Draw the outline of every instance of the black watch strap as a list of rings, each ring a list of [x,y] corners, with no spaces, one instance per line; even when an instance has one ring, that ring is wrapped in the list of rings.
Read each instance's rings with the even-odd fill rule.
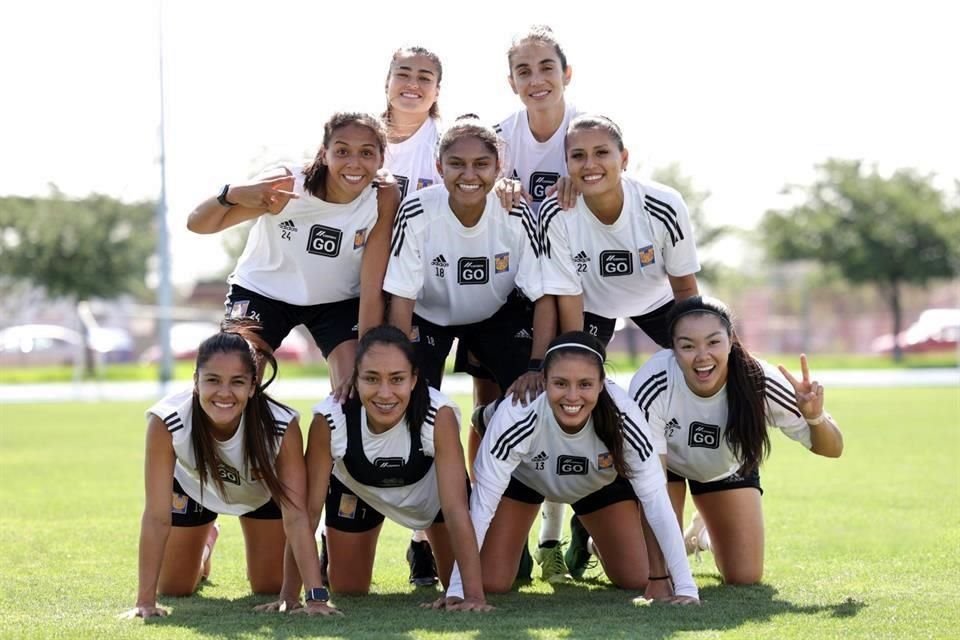
[[[316,587],[305,590],[305,601],[312,601],[325,603],[329,601],[329,591],[324,587]]]
[[[230,187],[229,183],[223,186],[220,193],[217,197],[219,204],[223,206],[228,207],[236,206],[238,203],[231,202],[227,199],[227,195]]]

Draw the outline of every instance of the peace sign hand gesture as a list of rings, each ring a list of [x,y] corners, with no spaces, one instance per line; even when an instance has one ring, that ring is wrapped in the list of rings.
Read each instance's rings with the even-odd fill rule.
[[[797,405],[804,417],[809,422],[822,416],[824,408],[824,387],[815,380],[811,381],[806,355],[801,353],[800,358],[802,377],[799,381],[782,365],[778,365],[779,370],[794,388]]]

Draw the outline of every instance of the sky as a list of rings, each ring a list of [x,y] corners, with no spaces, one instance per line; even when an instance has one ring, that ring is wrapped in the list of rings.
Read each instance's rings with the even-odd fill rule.
[[[494,0],[476,3],[427,1],[404,5],[370,0],[360,3],[278,0],[269,2],[184,0],[59,2],[36,0],[0,6],[0,194],[45,195],[51,183],[72,197],[98,191],[128,200],[157,198],[160,191],[161,49],[167,198],[174,282],[182,286],[228,267],[219,237],[193,235],[184,228],[190,209],[228,182],[240,182],[276,160],[304,158],[316,152],[327,115],[342,110],[382,111],[384,80],[393,50],[415,43],[435,50],[444,63],[439,106],[448,119],[472,111],[493,124],[523,106],[507,85],[507,51],[512,37],[533,23],[552,26],[574,70],[567,98],[580,109],[607,114],[622,126],[634,169],[641,174],[675,161],[710,198],[704,206],[711,221],[751,228],[767,209],[784,205],[782,186],[811,182],[816,164],[830,157],[863,159],[885,171],[905,166],[936,174],[941,188],[960,178],[960,41],[956,36],[960,7],[942,1],[668,2],[523,2]]]

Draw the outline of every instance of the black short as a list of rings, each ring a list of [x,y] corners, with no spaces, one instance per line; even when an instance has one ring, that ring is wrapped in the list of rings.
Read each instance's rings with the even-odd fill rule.
[[[669,332],[666,320],[669,312],[675,303],[673,299],[666,304],[648,313],[629,318],[638,327],[660,346],[664,348],[671,348]],[[606,347],[613,337],[616,319],[603,317],[589,312],[584,312],[584,330],[594,336]]]
[[[571,504],[574,511],[577,515],[587,515],[612,504],[624,501],[638,501],[629,480],[618,475],[613,482]],[[503,496],[528,504],[540,504],[545,500],[544,496],[512,476],[510,482]]]
[[[735,473],[723,479],[711,482],[703,483],[696,481],[687,479],[680,475],[673,472],[668,469],[667,474],[668,482],[681,482],[686,481],[689,485],[691,494],[695,496],[707,493],[743,488],[754,488],[763,493],[760,483],[760,476],[757,469],[744,475],[735,472]]]
[[[294,305],[264,296],[232,283],[225,302],[225,317],[250,317],[256,319],[263,327],[261,336],[273,349],[277,349],[285,338],[297,325],[304,324],[326,359],[335,347],[348,340],[358,339],[359,298],[351,299],[330,303],[302,306]]]
[[[466,373],[475,378],[496,381],[494,376],[477,358],[474,354],[470,352],[464,341],[458,341],[453,371]],[[532,337],[532,320],[534,304],[519,289],[515,288],[508,298],[506,304],[518,310],[522,317],[529,317],[531,322],[529,330]]]
[[[360,533],[372,530],[381,524],[385,519],[384,515],[360,498],[348,487],[331,474],[328,492],[325,504],[325,523],[327,527],[351,533]],[[444,522],[442,511],[438,511],[434,520],[435,524]]]
[[[418,355],[421,372],[433,388],[440,388],[445,361],[450,351],[454,338],[458,339],[462,349],[475,355],[479,364],[489,371],[502,391],[507,389],[514,380],[527,371],[532,345],[532,316],[528,309],[518,304],[505,304],[492,316],[480,322],[465,325],[443,326],[434,324],[415,314],[413,318],[415,347]]]
[[[198,503],[186,494],[178,481],[174,478],[173,483],[171,511],[172,526],[181,527],[192,527],[204,525],[216,520],[218,514]],[[255,510],[244,514],[239,517],[273,520],[282,518],[281,510],[275,501],[271,498],[268,502]]]

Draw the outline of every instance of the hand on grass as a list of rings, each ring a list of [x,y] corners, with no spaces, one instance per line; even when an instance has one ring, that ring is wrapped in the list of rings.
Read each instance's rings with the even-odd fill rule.
[[[117,616],[121,619],[130,619],[141,618],[145,619],[153,617],[163,617],[169,615],[169,611],[155,604],[153,605],[139,605]]]

